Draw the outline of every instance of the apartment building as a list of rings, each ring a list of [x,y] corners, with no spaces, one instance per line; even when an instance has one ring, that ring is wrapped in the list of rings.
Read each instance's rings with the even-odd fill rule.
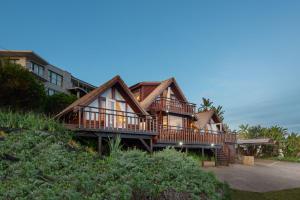
[[[30,50],[0,50],[0,57],[9,59],[10,62],[14,63],[19,64],[31,71],[35,75],[44,83],[46,91],[48,95],[52,95],[59,92],[76,95],[78,98],[82,96],[96,88],[96,87],[92,85],[73,76],[71,73],[64,70],[51,64],[46,60],[40,56],[36,53]]]

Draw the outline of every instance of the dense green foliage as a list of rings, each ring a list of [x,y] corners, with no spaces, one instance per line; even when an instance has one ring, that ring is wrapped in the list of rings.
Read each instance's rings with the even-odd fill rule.
[[[81,145],[73,139],[73,134],[60,128],[59,124],[53,126],[55,122],[46,118],[29,114],[22,119],[22,115],[11,113],[6,114],[1,112],[0,126],[19,128],[29,128],[25,130],[6,131],[5,141],[0,141],[0,199],[124,199],[229,199],[229,191],[227,185],[219,182],[212,174],[203,172],[196,161],[184,153],[178,152],[173,149],[168,149],[151,155],[138,150],[120,151],[118,140],[110,145],[112,152],[109,156],[102,159],[90,148]],[[43,125],[30,127],[38,118]],[[45,131],[49,127],[54,127],[49,131]],[[19,119],[23,125],[18,124]]]
[[[44,108],[45,113],[48,114],[53,115],[57,114],[72,103],[77,99],[76,96],[72,95],[70,95],[62,93],[57,93],[47,97],[46,100]]]
[[[288,158],[291,160],[299,160],[300,162],[300,158],[296,158],[298,154],[299,157],[300,149],[300,135],[295,133],[288,133],[287,129],[277,126],[267,127],[263,127],[259,125],[257,126],[242,125],[238,128],[240,128],[239,133],[239,138],[249,139],[256,138],[269,138],[273,140],[275,144],[274,146],[264,146],[262,150],[265,157],[273,156],[277,156],[279,155],[278,150],[280,149],[283,151],[284,157]],[[251,150],[256,153],[256,147]],[[285,160],[285,158],[280,158],[281,160]]]
[[[291,189],[278,191],[261,193],[244,191],[237,190],[233,190],[231,191],[231,195],[233,200],[276,200],[294,200],[299,199],[300,193],[300,188],[296,189]]]
[[[3,58],[0,62],[0,107],[5,108],[9,107],[10,109],[19,110],[37,110],[41,109],[46,97],[46,95],[43,84],[35,78],[33,74],[20,65],[10,63],[8,60],[3,60]]]
[[[22,129],[38,131],[39,130],[54,132],[55,131],[63,131],[64,129],[62,125],[58,123],[53,119],[49,118],[42,114],[35,114],[31,112],[24,113],[20,113],[11,111],[1,111],[0,109],[0,127],[3,128]]]

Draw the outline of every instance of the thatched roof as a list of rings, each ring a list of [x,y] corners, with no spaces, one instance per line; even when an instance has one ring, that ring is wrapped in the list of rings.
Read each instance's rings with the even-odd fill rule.
[[[136,100],[126,84],[125,83],[121,78],[121,77],[117,75],[113,78],[97,88],[78,99],[62,111],[54,117],[57,118],[59,118],[65,114],[66,114],[71,111],[75,110],[77,106],[82,106],[89,105],[95,98],[108,89],[117,84],[119,84],[124,91],[127,96],[128,94],[128,96],[133,103],[140,112],[141,114],[148,115],[148,113],[142,108],[137,100]]]
[[[180,95],[183,100],[187,102],[187,100],[185,96],[177,83],[175,79],[175,78],[172,77],[172,78],[165,80],[161,82],[160,83],[144,100],[140,103],[143,108],[146,109],[153,103],[158,96],[162,94],[164,90],[165,90],[172,84],[174,84],[176,89]]]
[[[197,121],[195,123],[196,127],[200,129],[206,128],[204,127],[209,123],[212,118],[214,119],[215,123],[221,123],[221,121],[217,115],[216,114],[214,110],[209,110],[205,111],[199,112],[195,115],[197,119]]]

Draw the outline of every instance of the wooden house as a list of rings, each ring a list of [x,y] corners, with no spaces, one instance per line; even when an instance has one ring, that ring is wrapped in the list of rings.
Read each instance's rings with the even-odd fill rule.
[[[119,135],[125,141],[131,139],[135,145],[142,145],[150,152],[154,149],[163,148],[169,146],[174,146],[175,148],[194,149],[202,149],[202,153],[207,149],[212,149],[216,152],[224,150],[225,143],[234,143],[236,139],[234,134],[223,132],[220,121],[218,131],[213,131],[201,126],[203,124],[200,117],[201,113],[196,113],[196,105],[188,101],[175,79],[171,78],[160,82],[141,82],[134,85],[129,88],[119,76],[117,76],[81,98],[69,106],[56,116],[79,135],[87,137],[98,137],[99,151],[101,154],[102,143],[102,139],[112,137]],[[218,118],[210,113],[206,125]]]

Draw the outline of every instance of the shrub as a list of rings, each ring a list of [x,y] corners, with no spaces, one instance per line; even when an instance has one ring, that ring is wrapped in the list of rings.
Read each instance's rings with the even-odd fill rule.
[[[43,84],[39,81],[37,79],[33,74],[20,65],[15,64],[11,64],[8,60],[3,60],[3,58],[0,62],[0,107],[5,108],[9,107],[10,109],[19,110],[37,110],[41,109],[46,97],[45,90]]]
[[[47,114],[54,115],[58,113],[75,101],[77,99],[76,96],[72,95],[70,95],[62,93],[57,93],[50,96],[47,96],[44,108],[45,113]]]
[[[31,112],[23,113],[12,111],[1,111],[0,109],[0,128],[15,129],[23,129],[39,131],[48,131],[52,132],[59,131],[64,131],[64,129],[63,125],[59,123],[55,120],[51,118],[49,118],[42,114],[36,114]]]
[[[64,130],[51,132],[41,131],[46,129],[43,126],[16,132],[8,132],[4,141],[0,141],[0,199],[147,199],[151,200],[168,199],[229,199],[227,185],[219,182],[213,174],[202,171],[197,162],[186,154],[178,152],[173,149],[169,149],[151,154],[137,150],[119,151],[118,139],[114,142],[115,152],[104,159],[100,159],[94,151],[81,145],[73,139],[73,134]],[[32,114],[24,115],[8,112],[4,118],[5,113],[1,113],[0,124],[10,123],[5,127],[21,126],[13,119],[11,124],[7,119],[14,118],[26,122],[28,118],[37,120],[37,116]],[[41,124],[47,124],[53,120],[45,118],[40,118]],[[33,123],[27,122],[25,127]]]

